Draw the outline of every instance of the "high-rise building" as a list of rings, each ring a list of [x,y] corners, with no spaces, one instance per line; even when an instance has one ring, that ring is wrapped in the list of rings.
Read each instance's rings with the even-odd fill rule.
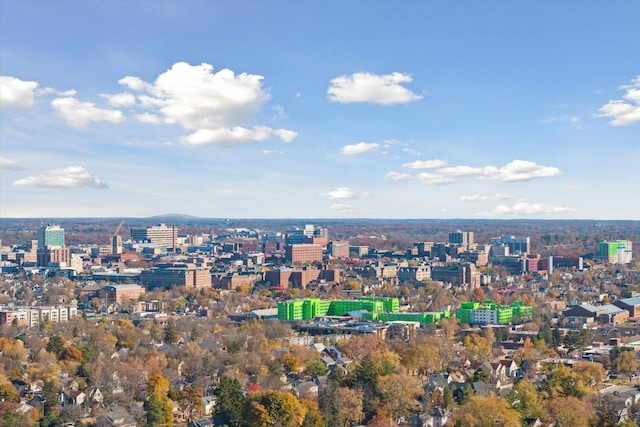
[[[333,240],[330,245],[330,252],[332,257],[339,258],[348,258],[350,253],[349,241],[339,240]]]
[[[162,223],[155,226],[144,228],[131,228],[131,237],[134,242],[148,242],[168,247],[172,247],[176,244],[177,232],[176,227],[169,227]]]
[[[122,237],[118,235],[114,235],[113,237],[112,235],[112,242],[111,240],[112,246],[111,253],[114,255],[118,255],[123,253],[123,250]]]
[[[517,238],[514,236],[508,236],[504,235],[499,238],[493,239],[491,244],[495,247],[508,247],[508,251],[507,255],[526,254],[531,253],[530,242],[530,238],[528,237]]]
[[[627,240],[618,240],[610,242],[604,241],[600,242],[598,246],[598,256],[606,261],[606,262],[614,264],[626,264],[632,262],[632,242]]]
[[[323,258],[323,246],[316,244],[293,244],[286,247],[286,259],[293,264],[306,264],[316,262],[321,262]]]
[[[38,247],[40,249],[44,249],[45,247],[54,248],[61,248],[65,247],[64,229],[57,225],[47,225],[40,228],[37,233]]]
[[[456,230],[458,231],[449,233],[449,243],[451,244],[467,246],[473,244],[474,234],[473,232],[464,232],[460,230]]]

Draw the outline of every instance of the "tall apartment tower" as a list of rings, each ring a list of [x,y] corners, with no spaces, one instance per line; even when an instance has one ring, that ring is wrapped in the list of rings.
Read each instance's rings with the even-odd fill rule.
[[[118,255],[123,253],[123,248],[122,237],[118,235],[113,235],[111,241],[112,251],[110,252],[114,255]]]
[[[449,244],[461,245],[466,246],[474,244],[474,232],[464,232],[460,230],[456,230],[458,231],[449,233]]]
[[[37,233],[38,249],[44,249],[45,247],[54,248],[65,248],[64,229],[57,225],[47,225],[40,228]]]
[[[508,247],[508,255],[527,254],[531,252],[530,241],[530,237],[525,237],[519,238],[512,236],[503,235],[499,238],[492,239],[491,245],[495,247],[502,247],[500,246]]]

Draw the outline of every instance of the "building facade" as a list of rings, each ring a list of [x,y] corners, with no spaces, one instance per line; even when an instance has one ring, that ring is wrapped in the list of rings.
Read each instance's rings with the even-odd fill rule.
[[[135,242],[148,242],[168,247],[173,247],[176,245],[177,231],[175,227],[169,227],[162,223],[155,226],[144,228],[131,228],[131,239]]]

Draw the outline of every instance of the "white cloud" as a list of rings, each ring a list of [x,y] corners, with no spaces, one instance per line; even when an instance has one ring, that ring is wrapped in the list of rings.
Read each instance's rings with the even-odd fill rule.
[[[640,122],[640,74],[632,80],[631,85],[623,85],[618,89],[626,91],[623,95],[624,100],[612,100],[599,109],[599,114],[593,115],[596,117],[611,117],[612,119],[609,123],[614,126],[625,126]]]
[[[43,174],[35,176],[31,176],[14,181],[12,185],[24,187],[64,188],[70,188],[87,187],[97,189],[103,189],[108,187],[107,184],[92,176],[83,168],[79,166],[72,166],[64,168],[50,170]]]
[[[491,201],[507,199],[511,197],[507,194],[501,193],[497,193],[499,194],[491,195],[492,196],[484,195],[464,195],[460,197],[461,200],[466,201],[487,201],[491,200]]]
[[[0,109],[16,107],[19,108],[31,108],[34,104],[34,97],[36,88],[39,86],[39,83],[34,81],[24,81],[12,76],[0,76]]]
[[[249,129],[241,127],[210,129],[200,129],[193,133],[181,138],[182,143],[188,145],[233,145],[240,142],[255,141],[264,141],[275,135],[279,136],[284,142],[291,142],[298,134],[295,132],[282,129],[276,130],[262,126]]]
[[[547,119],[541,120],[541,124],[558,123],[566,123],[570,124],[573,128],[578,129],[583,129],[584,125],[580,117],[576,116],[556,116],[552,117],[548,117]]]
[[[532,215],[543,214],[560,213],[570,211],[575,211],[575,209],[559,206],[552,206],[541,203],[518,202],[510,206],[506,205],[498,205],[493,212],[487,213],[489,215]]]
[[[361,102],[388,105],[407,103],[421,99],[423,97],[414,93],[401,85],[403,83],[410,83],[413,79],[407,74],[395,72],[391,74],[383,75],[378,75],[366,72],[361,72],[350,75],[344,75],[331,80],[331,85],[327,91],[327,94],[330,100],[342,103],[352,103]]]
[[[157,124],[161,122],[162,120],[160,116],[146,112],[145,113],[134,115],[135,119],[142,123]]]
[[[262,87],[263,76],[244,73],[236,75],[232,70],[224,69],[214,73],[211,65],[205,63],[193,66],[183,62],[177,62],[167,71],[159,75],[154,83],[147,83],[137,77],[128,76],[118,81],[124,86],[139,93],[138,98],[141,107],[148,109],[148,113],[161,117],[164,123],[176,123],[184,128],[194,132],[181,138],[181,143],[189,145],[230,145],[250,141],[262,141],[275,136],[286,142],[290,142],[297,136],[296,132],[285,129],[273,129],[263,126],[247,127],[270,96]]]
[[[136,101],[135,96],[130,93],[121,93],[117,94],[101,94],[100,96],[106,99],[108,104],[112,106],[117,108],[128,107],[135,105]]]
[[[441,185],[453,183],[455,181],[451,178],[447,177],[437,174],[422,172],[417,175],[418,180],[423,184],[434,185]]]
[[[434,169],[441,168],[446,166],[447,162],[437,159],[433,159],[435,160],[416,161],[403,164],[402,167],[408,169],[414,170],[425,169]]]
[[[372,152],[377,150],[381,145],[377,143],[373,143],[359,142],[360,143],[349,145],[343,146],[341,149],[341,154],[350,156],[353,155],[358,155]]]
[[[405,152],[411,155],[418,156],[422,155],[420,154],[422,153],[418,151],[407,147],[401,149],[402,152]]]
[[[482,173],[482,178],[508,182],[525,181],[540,178],[556,176],[562,174],[561,170],[555,167],[543,166],[530,161],[520,160],[515,160],[498,169],[492,166],[484,167]]]
[[[340,187],[327,193],[322,195],[328,198],[333,200],[340,199],[351,199],[356,197],[356,195],[350,188],[346,187]]]
[[[23,169],[22,167],[17,164],[14,160],[8,158],[2,157],[0,157],[0,170],[11,170],[15,171]]]
[[[329,206],[329,209],[334,210],[343,211],[347,212],[352,210],[352,209],[351,205],[347,204],[333,204]]]
[[[74,127],[85,127],[91,122],[102,122],[119,123],[124,120],[124,116],[122,112],[118,110],[113,110],[100,108],[89,102],[83,102],[71,97],[57,98],[52,101],[52,105],[57,111],[60,116],[70,125]]]
[[[474,175],[478,175],[483,174],[484,168],[473,167],[461,165],[459,166],[449,167],[443,168],[438,170],[438,173],[448,176],[454,176],[456,177],[461,176]]]
[[[412,175],[405,173],[401,173],[393,171],[389,171],[385,176],[385,179],[390,180],[396,181],[409,180],[413,178]]]

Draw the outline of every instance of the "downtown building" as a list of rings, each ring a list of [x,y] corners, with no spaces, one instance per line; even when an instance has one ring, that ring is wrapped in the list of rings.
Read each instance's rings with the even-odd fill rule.
[[[209,267],[198,267],[192,264],[180,263],[164,263],[143,271],[140,275],[140,282],[150,290],[158,288],[167,289],[174,287],[198,289],[212,287],[212,278]]]
[[[170,248],[175,248],[177,241],[177,231],[174,226],[169,227],[162,223],[155,226],[144,228],[131,228],[131,239],[135,242],[144,242],[151,243]]]
[[[603,241],[598,244],[597,252],[597,256],[605,261],[605,262],[613,264],[626,264],[632,262],[632,242],[628,240],[618,240],[614,241]]]
[[[55,266],[61,268],[67,267],[71,265],[70,249],[65,247],[65,240],[64,229],[57,225],[47,225],[40,228],[37,233],[37,266],[44,267]]]

